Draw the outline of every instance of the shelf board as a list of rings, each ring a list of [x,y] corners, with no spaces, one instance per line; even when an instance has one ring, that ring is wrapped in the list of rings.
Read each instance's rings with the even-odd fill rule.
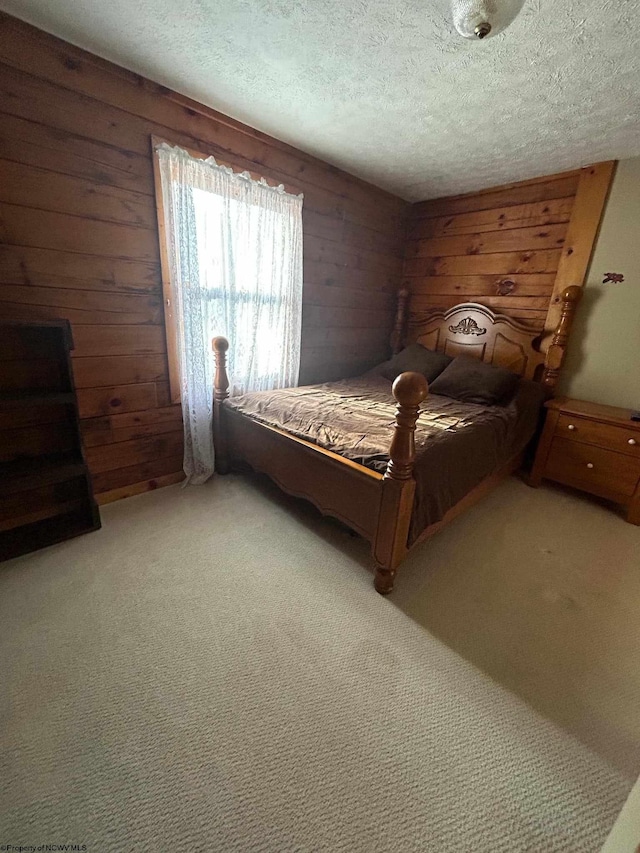
[[[0,481],[4,495],[8,495],[70,480],[85,474],[87,469],[85,463],[75,454],[57,454],[47,456],[37,457],[0,464]]]
[[[0,533],[5,532],[31,524],[69,514],[77,510],[80,510],[87,505],[87,501],[86,497],[79,497],[59,503],[37,506],[30,508],[25,508],[19,516],[4,519],[0,518]]]
[[[15,528],[4,532],[0,538],[0,562],[99,529],[101,525],[99,517],[94,514],[93,507],[85,501],[85,506],[67,513],[32,522],[22,527]]]
[[[74,403],[75,399],[74,393],[70,391],[66,392],[60,391],[32,390],[25,391],[17,390],[16,391],[0,392],[0,406],[4,406],[13,408],[27,406],[57,405]]]

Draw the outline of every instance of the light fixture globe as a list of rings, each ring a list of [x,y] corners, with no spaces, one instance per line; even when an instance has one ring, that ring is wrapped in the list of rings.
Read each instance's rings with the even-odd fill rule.
[[[523,7],[525,0],[452,0],[452,8],[453,22],[456,29],[463,37],[476,40],[494,36],[508,27],[516,17]]]

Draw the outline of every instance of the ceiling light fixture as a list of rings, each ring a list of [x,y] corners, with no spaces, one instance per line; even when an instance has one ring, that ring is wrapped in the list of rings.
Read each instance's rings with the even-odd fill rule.
[[[480,40],[497,34],[507,28],[517,16],[524,4],[525,0],[451,0],[453,20],[456,29],[464,38]]]

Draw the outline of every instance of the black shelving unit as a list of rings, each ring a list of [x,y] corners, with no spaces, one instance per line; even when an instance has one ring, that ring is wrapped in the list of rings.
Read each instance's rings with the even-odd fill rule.
[[[5,560],[99,528],[100,518],[83,449],[70,354],[73,344],[70,326],[66,320],[31,322],[0,320],[0,560]]]

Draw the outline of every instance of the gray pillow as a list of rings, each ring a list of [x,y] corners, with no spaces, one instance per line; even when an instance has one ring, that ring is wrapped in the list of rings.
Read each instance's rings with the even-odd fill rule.
[[[375,370],[378,374],[392,381],[403,372],[409,371],[422,373],[430,384],[446,367],[453,359],[443,353],[430,351],[420,344],[415,343],[408,346],[389,361],[382,364]]]
[[[513,395],[519,382],[519,376],[509,370],[487,364],[467,356],[457,356],[452,361],[429,387],[431,393],[450,397],[465,402],[493,405],[505,402]]]

